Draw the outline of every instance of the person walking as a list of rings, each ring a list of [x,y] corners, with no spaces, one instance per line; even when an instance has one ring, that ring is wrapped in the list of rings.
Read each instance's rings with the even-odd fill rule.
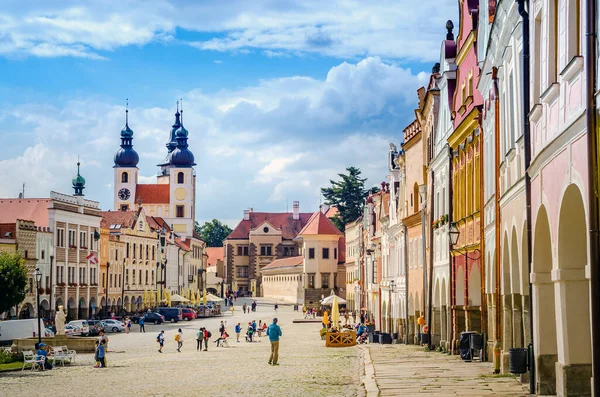
[[[103,342],[99,342],[97,348],[97,354],[96,352],[97,358],[98,363],[99,361],[99,366],[95,366],[95,368],[106,368],[105,355],[105,343]]]
[[[209,340],[212,335],[205,327],[203,330],[204,347],[204,351],[207,351],[208,344]]]
[[[126,334],[129,334],[131,329],[131,320],[128,318],[127,317],[126,324]]]
[[[204,337],[203,327],[202,329],[201,327],[197,333],[196,332],[197,347],[197,351],[200,351]]]
[[[175,340],[177,343],[177,351],[180,352],[181,352],[180,350],[182,346],[183,342],[183,333],[181,328],[179,328],[177,333],[175,336]]]
[[[246,312],[247,306],[245,302],[243,305],[243,312],[245,315]]]
[[[239,322],[235,327],[236,338],[236,342],[239,343],[240,343],[240,340],[239,340],[241,332],[241,325]]]
[[[224,332],[225,332],[225,326],[222,320],[220,323],[219,331],[220,337],[222,337]]]
[[[158,351],[159,353],[163,353],[162,350],[164,346],[164,338],[165,340],[164,334],[164,330],[160,330],[162,331],[157,335],[157,342],[159,343],[159,347]]]
[[[276,302],[274,306],[275,313],[277,316],[278,309],[278,305]]]
[[[273,323],[269,325],[266,332],[270,342],[271,348],[271,354],[268,363],[274,366],[279,365],[278,362],[279,339],[282,335],[281,328],[277,325],[278,319],[274,317]]]
[[[144,317],[140,317],[139,322],[140,332],[144,332],[145,334],[145,322]]]

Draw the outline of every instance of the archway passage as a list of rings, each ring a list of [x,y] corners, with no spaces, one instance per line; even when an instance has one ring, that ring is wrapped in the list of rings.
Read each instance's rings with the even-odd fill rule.
[[[81,319],[85,319],[87,318],[88,310],[87,304],[85,298],[81,297],[79,301],[78,310],[78,318]]]
[[[583,200],[579,188],[575,185],[570,185],[566,189],[560,209],[558,229],[558,270],[555,279],[555,292],[558,305],[558,319],[557,334],[558,344],[557,393],[563,395],[586,395],[590,392],[591,365],[592,359],[591,354],[592,346],[591,342],[589,281],[585,276],[585,269],[588,263],[587,225]]]
[[[19,309],[19,319],[27,319],[34,318],[35,316],[34,307],[30,303],[26,303],[26,304],[21,305]]]
[[[434,288],[433,292],[433,296],[432,319],[430,320],[431,326],[431,332],[432,344],[438,346],[442,337],[441,326],[441,317],[440,319],[441,311],[441,300],[440,283],[439,279],[436,279]]]
[[[524,345],[523,335],[522,298],[522,294],[520,262],[519,240],[517,234],[516,227],[513,227],[511,235],[511,266],[510,270],[511,276],[512,304],[512,335],[513,347],[523,347]]]
[[[67,320],[70,321],[77,318],[78,310],[78,308],[74,298],[69,298],[68,302],[67,303]]]
[[[48,300],[44,299],[40,302],[40,317],[46,320],[50,319],[50,306]]]
[[[89,306],[88,318],[93,319],[96,317],[97,311],[97,307],[96,298],[91,296]]]
[[[536,364],[536,392],[540,395],[556,395],[556,375],[555,364],[558,358],[557,353],[555,298],[555,292],[551,277],[551,273],[553,264],[550,226],[546,210],[544,206],[539,209],[535,222],[533,239],[532,286],[534,313],[534,348]]]

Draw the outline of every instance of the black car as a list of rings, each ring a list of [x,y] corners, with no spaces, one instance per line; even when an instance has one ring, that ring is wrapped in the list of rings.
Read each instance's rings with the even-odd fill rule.
[[[160,324],[164,322],[165,321],[165,317],[158,313],[151,312],[143,315],[144,321],[146,323]],[[139,324],[139,320],[138,318],[138,322]]]
[[[157,311],[160,315],[164,316],[165,321],[169,321],[173,323],[175,323],[182,320],[183,319],[182,315],[182,311],[181,308],[161,307],[157,309]]]

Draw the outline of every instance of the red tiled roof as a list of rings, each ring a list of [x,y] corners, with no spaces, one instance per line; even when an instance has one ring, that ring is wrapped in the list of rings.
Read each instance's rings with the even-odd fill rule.
[[[146,217],[146,221],[150,228],[154,229],[155,230],[160,230],[164,227],[165,227],[167,232],[170,231],[170,228],[166,221],[161,217],[147,216]]]
[[[131,228],[135,225],[136,211],[101,211],[102,218],[101,223],[101,228],[108,228],[112,225],[121,225],[122,228]]]
[[[332,218],[339,214],[338,208],[334,206],[330,208],[329,209],[326,213],[327,218]]]
[[[343,236],[343,234],[333,223],[327,216],[320,211],[316,211],[311,217],[307,223],[298,235],[338,235]]]
[[[295,257],[290,257],[286,258],[278,259],[263,267],[261,271],[267,270],[271,270],[281,268],[287,268],[299,266],[303,264],[304,256],[297,256]]]
[[[40,226],[45,227],[49,226],[49,219],[48,210],[52,199],[36,198],[26,198],[24,199],[0,199],[0,223],[16,223],[17,218],[18,219],[34,221],[36,226]]]
[[[175,239],[175,244],[184,250],[189,251],[190,251],[190,244],[191,240],[190,239],[186,239],[184,242],[181,238],[177,237]]]
[[[16,223],[0,223],[0,239],[16,239]],[[10,233],[10,236],[6,236],[7,233]]]
[[[137,202],[140,197],[142,200],[142,204],[169,204],[170,192],[170,184],[137,184],[136,187],[136,194],[135,201]]]
[[[267,221],[275,227],[282,230],[282,238],[290,240],[296,237],[298,233],[308,221],[313,214],[311,213],[299,213],[299,220],[293,220],[293,213],[277,213],[255,212],[250,212],[250,219],[241,221],[230,234],[226,239],[247,239],[251,230],[259,226],[264,222]]]
[[[222,261],[224,260],[224,247],[207,247],[206,249],[206,253],[208,256],[207,262],[207,266],[215,266],[219,260]]]

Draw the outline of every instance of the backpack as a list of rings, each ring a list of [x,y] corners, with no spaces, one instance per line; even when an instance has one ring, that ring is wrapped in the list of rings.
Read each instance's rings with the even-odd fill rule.
[[[210,331],[208,331],[208,338],[212,337],[212,335]]]
[[[160,334],[158,334],[156,340],[158,342],[160,342]]]
[[[179,333],[178,335],[177,333],[174,337],[175,342],[176,341],[179,341],[180,337]]]

